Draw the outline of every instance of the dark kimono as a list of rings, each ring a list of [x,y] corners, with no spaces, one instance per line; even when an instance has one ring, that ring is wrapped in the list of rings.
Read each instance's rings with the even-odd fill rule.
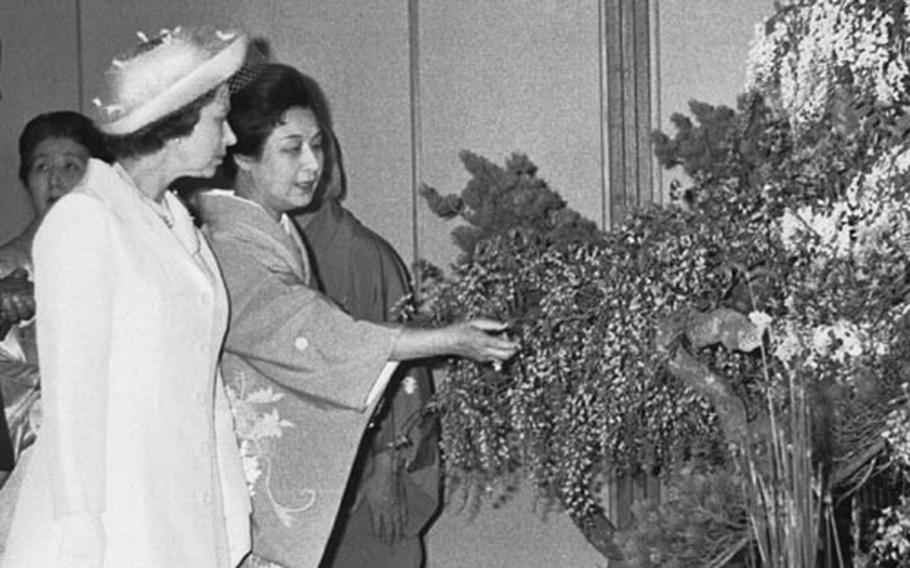
[[[356,465],[347,499],[348,510],[342,511],[327,558],[326,568],[389,567],[400,568],[411,567],[418,568],[423,565],[422,532],[439,507],[439,475],[437,422],[421,414],[432,392],[432,382],[427,368],[402,364],[386,391],[384,403],[365,442]],[[410,278],[402,260],[387,241],[363,225],[335,199],[328,198],[302,228],[312,257],[314,272],[324,291],[355,318],[378,322],[394,320],[396,306],[410,290]],[[407,514],[407,523],[401,538],[390,544],[379,538],[373,532],[368,504],[359,495],[360,483],[373,468],[375,453],[393,451],[402,469],[402,486]],[[404,442],[399,449],[392,449],[396,441]]]

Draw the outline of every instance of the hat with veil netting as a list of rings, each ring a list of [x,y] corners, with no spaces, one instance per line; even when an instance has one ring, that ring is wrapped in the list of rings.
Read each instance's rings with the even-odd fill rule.
[[[158,36],[151,39],[140,33],[140,43],[124,54],[114,58],[106,74],[107,93],[103,99],[95,99],[98,128],[106,134],[120,136],[131,134],[192,102],[228,80],[241,69],[245,59],[248,41],[246,34],[238,30],[221,31],[208,26],[196,27],[177,27],[171,30],[162,30]]]

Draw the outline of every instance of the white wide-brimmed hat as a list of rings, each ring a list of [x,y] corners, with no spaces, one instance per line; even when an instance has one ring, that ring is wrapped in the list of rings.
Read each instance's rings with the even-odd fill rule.
[[[229,79],[243,64],[247,46],[247,35],[237,30],[219,31],[209,27],[179,28],[164,30],[157,37],[150,39],[140,34],[141,43],[128,53],[113,60],[106,75],[108,92],[106,100],[94,99],[98,113],[97,124],[102,133],[119,136],[130,134],[187,105]]]

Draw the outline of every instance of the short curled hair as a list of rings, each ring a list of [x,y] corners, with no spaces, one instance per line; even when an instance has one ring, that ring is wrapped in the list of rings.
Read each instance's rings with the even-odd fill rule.
[[[260,71],[256,78],[232,96],[228,121],[238,141],[228,151],[233,155],[237,154],[257,159],[260,158],[267,139],[276,127],[280,125],[287,110],[293,107],[312,108],[312,97],[302,73],[290,66],[277,63],[268,63]]]
[[[125,135],[104,135],[104,140],[111,153],[118,159],[150,155],[162,149],[168,140],[184,137],[191,133],[200,119],[202,109],[216,98],[220,85],[188,104],[147,125],[136,131]]]
[[[47,139],[60,138],[70,139],[86,148],[90,156],[111,162],[111,156],[105,145],[103,136],[88,117],[73,111],[56,111],[41,114],[35,117],[26,124],[18,139],[19,165],[18,175],[21,182],[27,186],[29,172],[33,163],[33,154],[37,146]]]
[[[256,78],[232,95],[228,121],[238,141],[228,149],[228,155],[223,165],[226,174],[232,178],[236,173],[236,166],[233,157],[239,155],[255,159],[260,159],[267,140],[277,126],[281,126],[285,112],[294,107],[312,110],[322,132],[331,138],[327,105],[315,82],[293,67],[278,63],[267,63],[258,70]],[[330,172],[335,159],[335,149],[333,143],[326,146],[324,172]],[[329,175],[322,175],[321,185],[328,181]]]

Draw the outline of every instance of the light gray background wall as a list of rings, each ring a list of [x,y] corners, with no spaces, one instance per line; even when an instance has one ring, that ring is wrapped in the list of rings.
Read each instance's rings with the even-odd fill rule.
[[[295,65],[318,80],[332,105],[336,129],[344,149],[350,185],[349,207],[367,224],[388,238],[409,261],[415,252],[443,266],[455,258],[448,236],[452,227],[429,214],[422,203],[417,203],[416,227],[412,221],[412,169],[408,3],[363,0],[53,0],[0,0],[0,37],[3,43],[0,83],[4,98],[0,103],[0,242],[16,234],[32,216],[16,178],[16,139],[26,121],[39,112],[63,108],[87,110],[112,55],[133,43],[137,29],[149,33],[181,23],[240,24],[254,35],[268,36],[278,59]],[[600,119],[599,35],[600,12],[597,0],[496,0],[424,1],[419,5],[419,178],[447,193],[461,190],[468,178],[456,156],[460,149],[471,149],[501,164],[512,151],[525,151],[540,168],[540,174],[576,208],[598,221],[605,196]],[[745,57],[755,24],[772,12],[771,0],[651,0],[657,13],[660,127],[667,129],[671,112],[686,111],[689,98],[731,105],[743,87]],[[557,566],[603,567],[604,563],[563,516],[555,513],[543,521],[535,511],[527,489],[513,502],[499,509],[484,508],[475,519],[450,507],[433,527],[428,540],[431,568]]]
[[[0,5],[0,41],[3,45],[0,63],[0,92],[4,96],[0,103],[0,243],[15,235],[31,220],[32,213],[27,197],[17,179],[18,163],[17,138],[26,122],[35,115],[48,110],[64,109],[79,110],[76,17],[76,3],[72,0],[1,0]]]

